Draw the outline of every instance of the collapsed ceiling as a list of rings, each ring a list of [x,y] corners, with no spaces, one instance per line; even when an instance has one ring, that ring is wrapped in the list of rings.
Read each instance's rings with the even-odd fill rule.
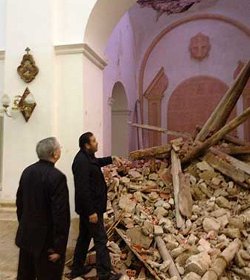
[[[155,10],[157,11],[158,17],[162,15],[163,13],[172,14],[181,13],[186,11],[195,4],[201,2],[201,0],[138,0],[137,2],[140,6],[145,7],[151,7]]]

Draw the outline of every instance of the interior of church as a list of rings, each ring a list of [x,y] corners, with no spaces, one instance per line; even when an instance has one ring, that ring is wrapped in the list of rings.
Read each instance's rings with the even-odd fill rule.
[[[240,162],[235,169],[226,169],[226,163],[236,166],[235,160],[229,160],[226,156],[242,155],[236,159],[244,161],[250,153],[250,118],[246,117],[250,103],[249,61],[250,57],[250,0],[52,0],[0,0],[0,280],[16,279],[18,251],[14,243],[17,225],[15,200],[21,174],[25,167],[37,161],[36,144],[42,139],[52,136],[57,138],[62,148],[61,158],[56,165],[67,177],[72,223],[68,245],[67,259],[70,263],[78,231],[78,221],[74,206],[74,183],[71,167],[75,155],[79,149],[77,140],[81,134],[88,131],[93,132],[99,142],[98,157],[113,155],[121,157],[126,161],[138,151],[145,155],[150,148],[156,147],[157,155],[162,154],[157,160],[162,160],[168,153],[166,169],[174,166],[172,148],[181,158],[184,149],[183,164],[194,162],[207,146],[212,149],[205,155],[207,164],[205,168],[198,166],[199,173],[182,168],[193,178],[200,175],[196,184],[207,183],[204,173],[214,171],[211,181],[221,180],[231,187],[230,182],[245,189],[250,185],[249,161]],[[228,263],[234,260],[234,273],[227,267],[215,278],[204,278],[217,259],[216,250],[227,248],[211,244],[212,236],[199,235],[198,253],[203,254],[209,246],[208,264],[197,264],[198,271],[194,271],[188,262],[176,265],[178,272],[156,269],[153,262],[144,264],[145,276],[139,277],[138,269],[127,265],[126,271],[137,271],[136,276],[127,274],[125,279],[146,279],[225,280],[250,279],[250,230],[243,227],[240,233],[230,235],[232,243],[238,238],[242,241],[241,249],[246,255],[229,257]],[[212,122],[214,114],[223,118],[222,103],[230,102],[231,94],[237,90],[238,95],[232,103],[224,123],[210,131],[202,138],[203,128],[209,129],[208,120]],[[227,152],[231,146],[216,140],[215,131],[223,133],[223,128],[227,129],[227,135],[238,147],[245,147],[243,153]],[[127,164],[134,172],[123,173],[133,181],[141,181],[135,173],[148,167],[145,158],[137,155],[133,157],[144,162]],[[179,243],[168,249],[177,250],[180,242],[178,236],[191,236],[174,230],[164,234],[164,241],[172,244]],[[203,190],[201,197],[207,194],[208,208],[219,197],[225,198],[222,194],[215,195]],[[218,208],[225,210],[223,215],[214,217],[222,220],[234,208],[225,205]],[[226,161],[225,166],[220,169],[213,160],[213,155]],[[155,201],[146,190],[140,199]],[[124,200],[124,204],[139,203],[134,196],[135,188],[131,200]],[[221,240],[227,236],[225,227],[220,233]],[[108,167],[103,173],[118,174]],[[236,223],[231,213],[227,224]],[[162,164],[159,169],[146,177],[156,173],[161,177]],[[225,128],[230,120],[235,129]],[[218,151],[213,150],[218,143],[223,147]],[[196,202],[198,196],[194,191],[191,195]],[[115,189],[116,178],[109,185]],[[209,217],[211,211],[207,210],[203,217]],[[169,237],[172,233],[176,236],[176,241]],[[241,215],[238,207],[234,215]],[[185,247],[178,256],[187,252]],[[122,180],[118,171],[120,183],[126,185]],[[153,192],[159,194],[154,185]],[[196,244],[189,240],[185,244]],[[169,209],[174,206],[168,201]],[[197,227],[204,226],[204,220]],[[106,175],[109,180],[114,175]],[[234,197],[239,202],[231,193],[226,198]],[[174,172],[171,176],[174,185]],[[187,218],[186,223],[194,220]],[[191,145],[189,139],[195,139]],[[109,197],[113,198],[113,189]]]

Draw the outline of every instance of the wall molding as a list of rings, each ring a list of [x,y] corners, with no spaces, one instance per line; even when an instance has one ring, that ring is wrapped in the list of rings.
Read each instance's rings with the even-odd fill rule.
[[[91,48],[88,44],[84,43],[78,43],[76,44],[70,44],[58,45],[54,46],[56,55],[65,55],[78,54],[82,54],[87,58],[94,64],[99,68],[102,70],[107,66],[107,62]]]
[[[0,60],[4,60],[5,58],[5,50],[0,50]]]

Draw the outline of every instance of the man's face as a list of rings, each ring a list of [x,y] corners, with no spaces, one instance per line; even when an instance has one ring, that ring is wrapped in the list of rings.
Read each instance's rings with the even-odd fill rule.
[[[54,154],[54,158],[57,162],[60,158],[61,156],[61,147],[60,146],[55,150]]]
[[[86,146],[87,150],[91,153],[93,153],[97,152],[98,148],[98,141],[97,143],[96,139],[94,135],[90,137],[90,141],[88,145],[87,143]]]

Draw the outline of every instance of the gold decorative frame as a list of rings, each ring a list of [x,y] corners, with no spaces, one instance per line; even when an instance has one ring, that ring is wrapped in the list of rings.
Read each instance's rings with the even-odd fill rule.
[[[29,83],[34,80],[39,71],[39,70],[35,63],[33,56],[30,53],[29,55],[30,50],[28,47],[25,49],[26,53],[25,55],[24,55],[20,65],[18,66],[17,71],[19,75],[24,82]]]
[[[24,92],[22,96],[16,96],[15,100],[14,101],[14,108],[15,108],[19,109],[23,116],[27,123],[32,114],[36,106],[37,105],[35,101],[29,102],[27,100],[28,95],[31,94],[31,93],[28,87],[27,87]]]

